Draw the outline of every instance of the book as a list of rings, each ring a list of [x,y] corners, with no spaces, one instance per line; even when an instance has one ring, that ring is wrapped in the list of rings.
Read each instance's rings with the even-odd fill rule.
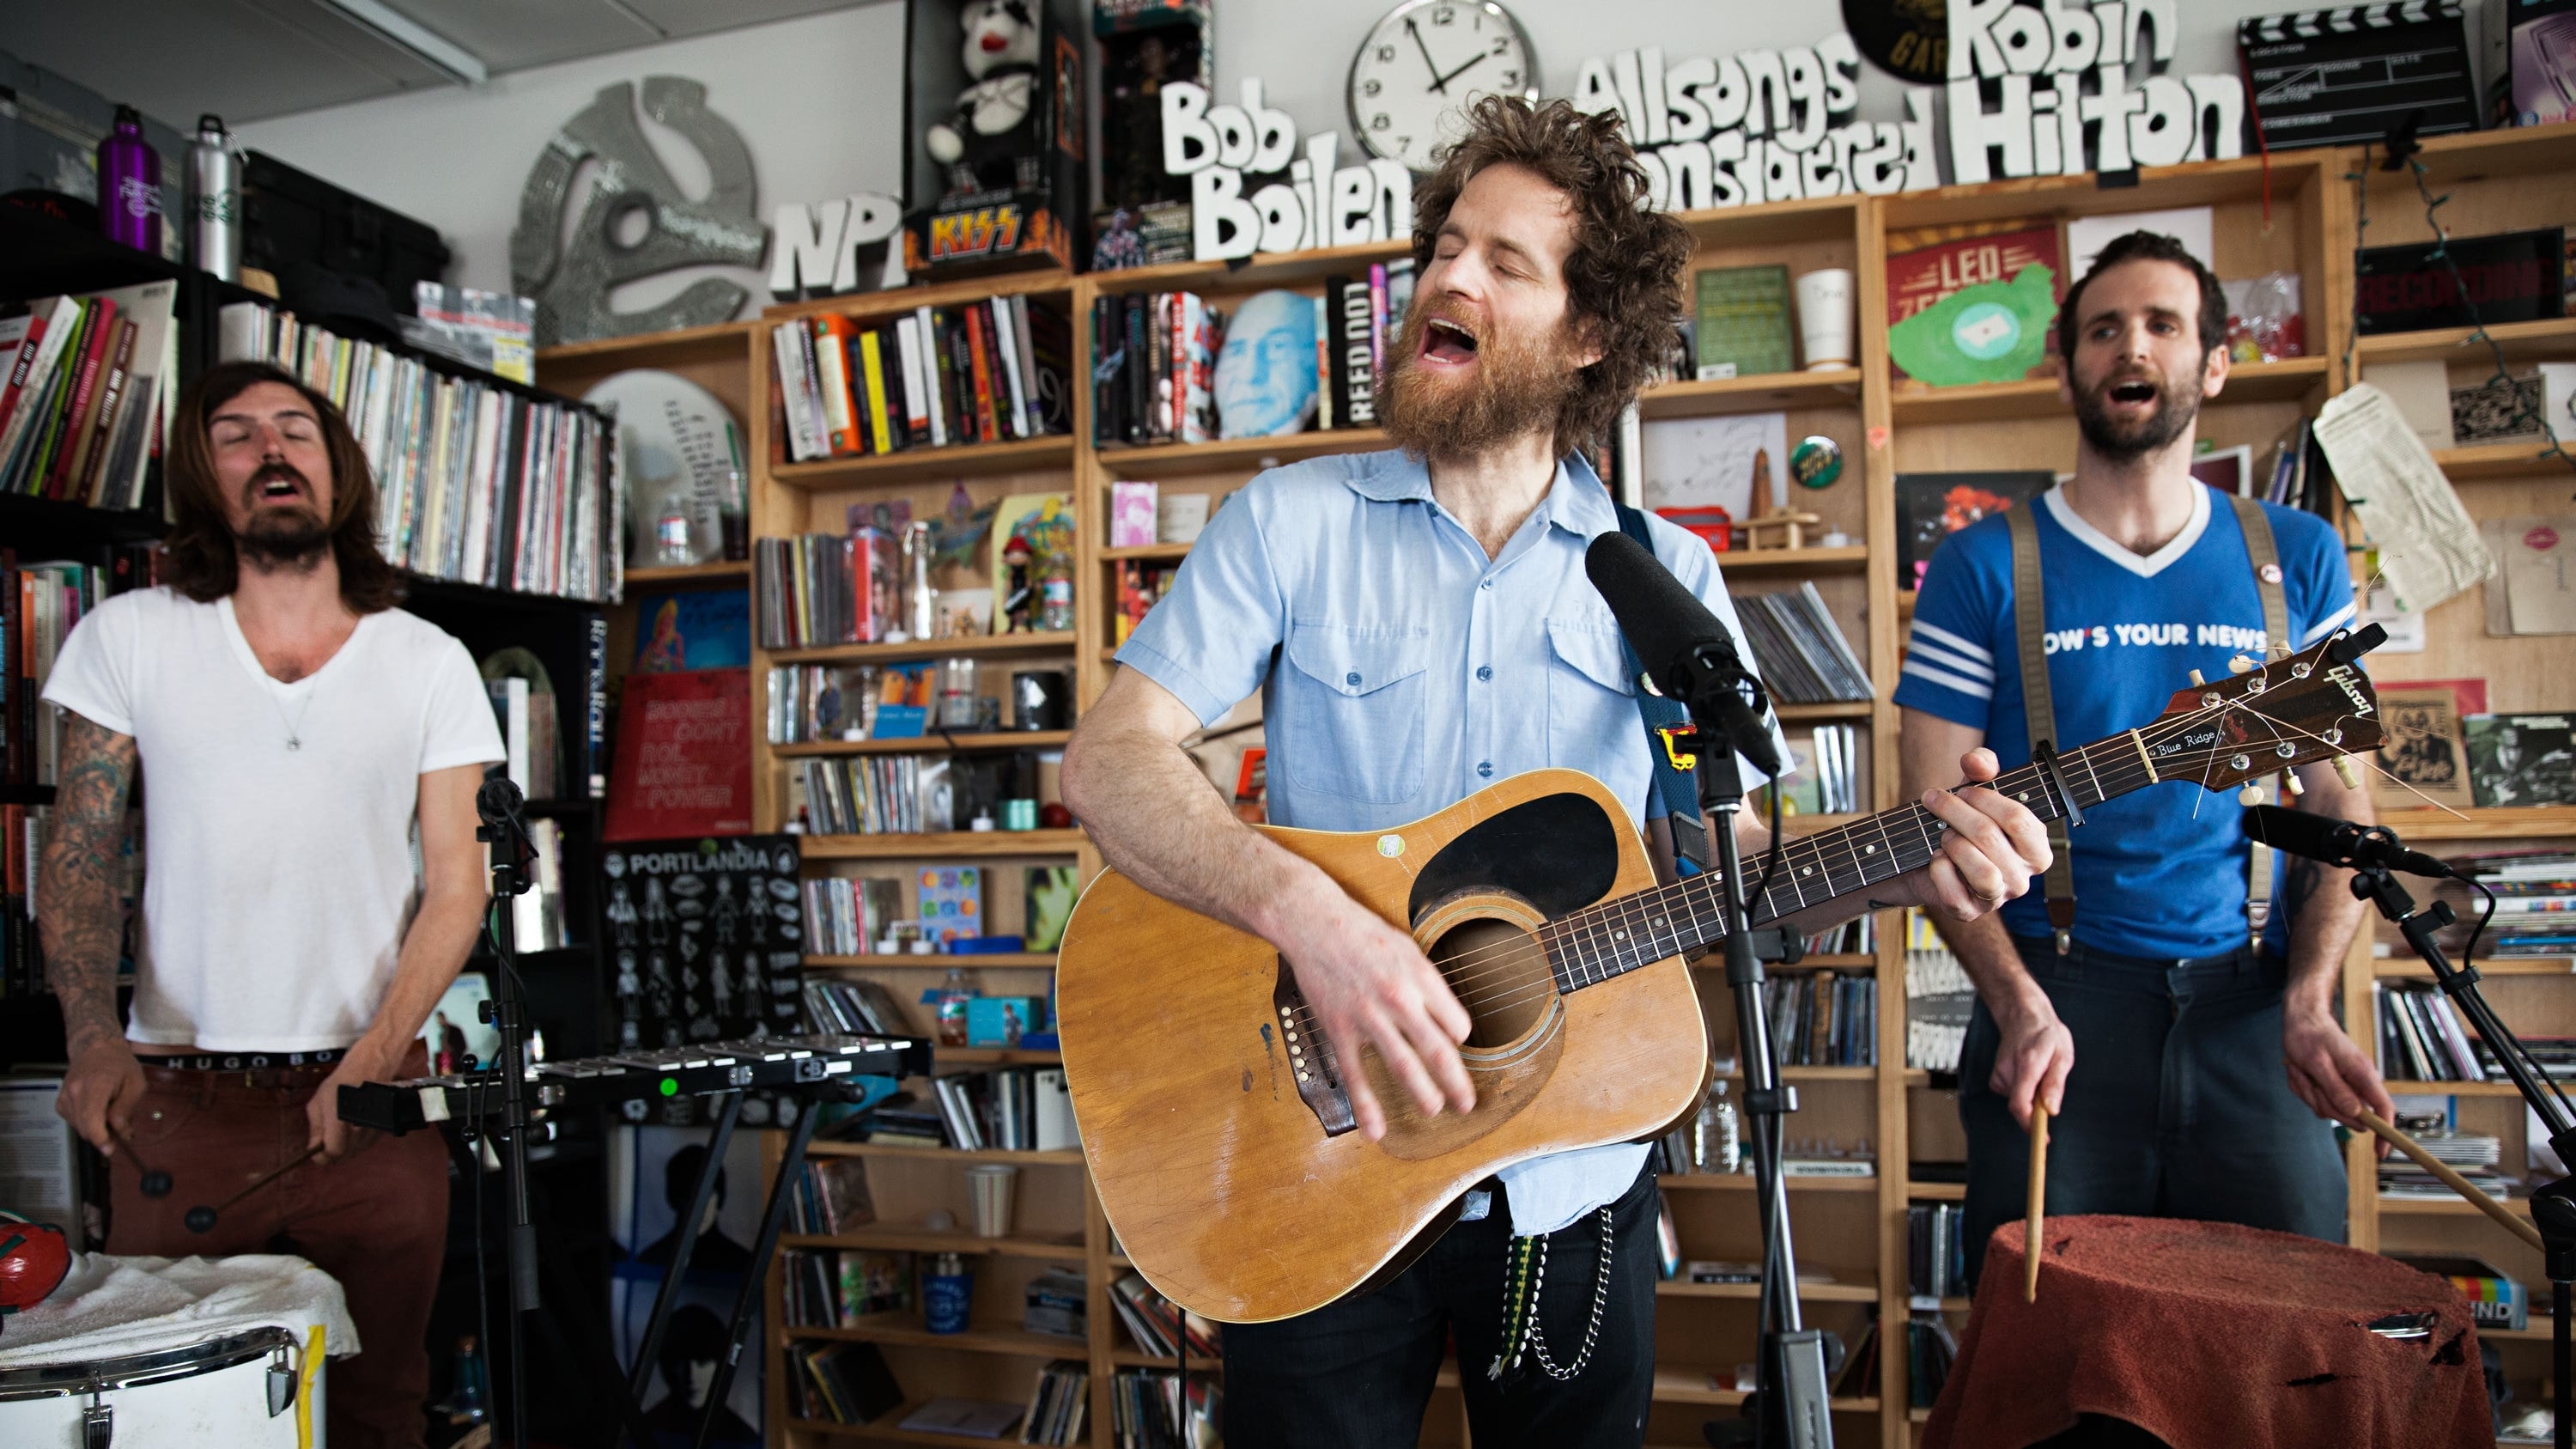
[[[626,682],[602,837],[608,841],[749,834],[752,829],[748,670],[727,669],[630,675]]]
[[[1790,288],[1787,266],[1773,265],[1699,269],[1693,277],[1697,378],[1706,380],[1795,371],[1791,331]]]
[[[1376,396],[1377,372],[1374,354],[1368,343],[1368,298],[1364,285],[1356,285],[1347,277],[1331,277],[1324,284],[1332,368],[1330,372],[1330,407],[1339,427],[1363,428],[1377,426]]]
[[[840,454],[865,451],[864,432],[859,417],[856,381],[850,374],[848,350],[854,331],[850,318],[828,315],[812,320],[811,343],[819,378],[824,425],[831,453]]]

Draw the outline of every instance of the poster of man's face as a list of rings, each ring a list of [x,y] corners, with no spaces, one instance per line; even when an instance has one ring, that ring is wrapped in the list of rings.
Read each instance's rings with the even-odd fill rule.
[[[655,1296],[683,1241],[690,1243],[687,1272],[643,1394],[644,1411],[661,1443],[688,1445],[728,1349],[727,1331],[736,1295],[749,1267],[765,1190],[756,1133],[738,1130],[728,1147],[707,1208],[692,1224],[684,1221],[700,1173],[707,1162],[709,1132],[703,1128],[629,1127],[622,1178],[628,1182],[612,1227],[623,1254],[611,1285],[620,1359],[631,1365],[641,1350]],[[760,1318],[756,1310],[746,1326],[746,1344],[708,1443],[759,1445],[762,1404]]]

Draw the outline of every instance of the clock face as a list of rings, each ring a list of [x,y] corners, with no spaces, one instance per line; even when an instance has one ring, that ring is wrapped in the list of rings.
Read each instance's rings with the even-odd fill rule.
[[[1432,171],[1434,152],[1463,128],[1465,111],[1474,98],[1486,94],[1518,95],[1535,101],[1539,88],[1536,55],[1519,23],[1499,5],[1486,0],[1407,0],[1378,22],[1362,45],[1351,68],[1347,102],[1359,142],[1374,156],[1400,161],[1416,172]]]

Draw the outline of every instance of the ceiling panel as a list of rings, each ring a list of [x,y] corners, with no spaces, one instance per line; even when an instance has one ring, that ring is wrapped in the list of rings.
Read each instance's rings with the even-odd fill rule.
[[[620,0],[628,7],[676,37],[714,33],[718,31],[853,7],[866,0]],[[471,0],[436,0],[442,4],[471,3]]]
[[[646,44],[669,38],[655,24],[613,0],[511,0],[503,5],[486,0],[385,0],[388,6],[479,58],[494,75]]]

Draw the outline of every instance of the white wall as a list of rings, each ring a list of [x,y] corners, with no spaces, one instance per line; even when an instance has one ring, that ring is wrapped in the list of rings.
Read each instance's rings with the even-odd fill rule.
[[[457,255],[450,282],[506,290],[509,240],[521,186],[548,136],[607,83],[673,73],[706,83],[710,107],[742,131],[754,161],[762,219],[778,204],[900,185],[904,6],[894,0],[856,8],[512,74],[478,88],[387,98],[245,125],[247,143],[439,228]],[[1842,27],[1837,0],[1519,0],[1512,5],[1538,49],[1547,93],[1566,94],[1582,59],[1657,44],[1672,58],[1809,43]],[[1352,54],[1393,0],[1213,0],[1219,97],[1229,100],[1240,77],[1261,77],[1269,103],[1287,110],[1304,133],[1348,130],[1343,88]],[[2183,0],[2184,29],[2172,72],[2235,72],[2233,28],[2237,18],[2298,8],[2291,0]],[[1902,86],[1863,62],[1861,118],[1899,120]],[[685,276],[635,285],[618,305],[638,305],[675,292]],[[664,150],[685,186],[704,173],[683,143]],[[753,307],[767,299],[759,278],[739,273],[754,288]]]

